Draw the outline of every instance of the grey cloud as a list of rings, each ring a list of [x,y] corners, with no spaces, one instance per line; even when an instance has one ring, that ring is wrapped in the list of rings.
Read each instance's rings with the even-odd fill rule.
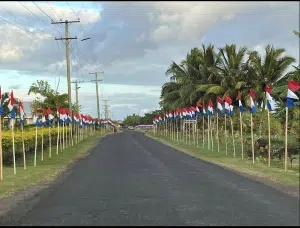
[[[15,90],[17,90],[23,86],[20,84],[14,84],[16,85],[12,85],[8,88],[10,89]]]

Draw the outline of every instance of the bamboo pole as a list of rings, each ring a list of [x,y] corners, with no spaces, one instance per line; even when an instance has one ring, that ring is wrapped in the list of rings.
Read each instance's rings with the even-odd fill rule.
[[[15,150],[14,135],[14,119],[11,119],[12,123],[12,136],[13,150],[13,162],[14,170],[14,174],[16,174],[16,163],[15,154]]]
[[[26,169],[26,156],[25,151],[24,136],[24,129],[23,124],[21,124],[21,128],[22,142],[23,156],[23,165],[25,171]]]
[[[213,144],[214,146],[213,135],[213,122],[211,117],[210,122],[211,136],[211,147],[212,151],[214,151]]]
[[[210,125],[209,127],[210,123],[210,117],[208,113],[208,150],[210,150]]]
[[[3,180],[3,158],[2,143],[2,118],[0,115],[0,179]]]
[[[43,161],[43,155],[44,149],[43,151],[44,147],[44,126],[42,126],[42,143],[41,148],[42,146],[41,157],[41,161]]]
[[[177,143],[179,140],[179,136],[178,133],[179,135],[178,126],[178,119],[176,119],[176,123],[177,137]]]
[[[65,135],[64,130],[65,124],[63,120],[63,127],[62,125],[63,135],[62,139],[63,141],[63,151],[65,148],[65,142],[64,138],[65,140]]]
[[[270,167],[271,155],[271,143],[270,128],[270,113],[269,108],[267,112],[268,116],[268,138],[269,142],[268,149],[268,167]]]
[[[234,138],[234,134],[233,123],[232,116],[231,118],[231,126],[232,130],[231,128],[232,132],[232,137],[233,147],[234,153],[233,154],[235,159],[236,155],[235,144]]]
[[[288,107],[286,107],[286,121],[285,136],[285,171],[287,171],[287,164],[288,148]]]
[[[192,125],[193,138],[194,146],[196,145],[195,136],[195,122],[193,122]]]
[[[196,136],[197,144],[197,148],[199,145],[199,139],[198,126],[198,116],[196,116]]]
[[[244,160],[244,155],[243,140],[243,136],[242,121],[242,114],[240,111],[240,133],[241,141],[242,155],[242,160]]]
[[[191,123],[190,121],[188,125],[189,127],[189,145],[191,145]]]
[[[218,111],[217,113],[217,118],[216,116],[217,120],[217,127],[216,125],[217,129],[217,139],[218,153],[220,151],[219,140],[219,135],[218,122]]]
[[[226,119],[226,114],[224,115],[225,123],[225,128],[224,133],[225,137],[226,151],[226,156],[227,154],[228,147],[227,142],[227,132],[226,125],[226,121],[227,117]]]
[[[50,124],[49,125],[48,129],[49,137],[49,157],[50,159],[52,154],[50,153],[52,152],[51,149],[52,151],[51,145],[52,147],[51,143],[52,145],[51,140],[51,129],[50,131],[51,127],[50,129]],[[50,123],[50,121],[49,119],[49,123]]]
[[[253,124],[252,113],[250,113],[251,121],[251,138],[252,150],[252,154],[253,164],[255,160],[254,157],[254,146],[253,131]]]
[[[57,143],[56,154],[58,154],[59,143],[60,137],[60,129],[59,124],[60,126],[59,121],[60,120],[57,121],[58,125],[57,123],[58,127],[57,138]]]
[[[36,166],[37,154],[37,125],[36,127],[36,131],[35,144],[35,149],[34,162],[34,166]]]
[[[204,125],[204,114],[203,116],[203,122],[202,120],[203,124],[202,128],[203,140],[203,149],[204,147],[205,142],[205,138]]]

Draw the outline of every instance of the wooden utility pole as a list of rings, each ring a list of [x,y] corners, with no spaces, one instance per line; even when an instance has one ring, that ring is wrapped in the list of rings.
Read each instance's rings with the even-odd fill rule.
[[[108,119],[108,107],[107,102],[110,100],[101,100],[105,102],[104,107],[105,119]]]
[[[52,20],[52,24],[60,24],[64,23],[65,25],[65,38],[61,37],[62,38],[55,38],[55,40],[65,40],[66,50],[66,54],[67,70],[67,74],[68,92],[68,96],[69,110],[69,114],[71,117],[72,119],[72,108],[71,89],[71,84],[70,65],[70,61],[69,44],[69,40],[76,39],[78,38],[76,37],[69,37],[69,24],[72,23],[79,23],[80,21],[79,19],[75,21],[68,21],[68,20],[57,22],[53,22]],[[72,124],[70,124],[70,135],[72,142],[72,147],[73,145],[73,133]]]
[[[76,37],[69,37],[69,24],[72,23],[79,23],[80,21],[81,20],[72,21],[64,20],[66,21],[54,22],[52,21],[51,25],[52,24],[60,24],[64,23],[65,25],[65,37],[57,38],[54,39],[57,40],[65,40],[66,49],[66,53],[67,71],[67,76],[68,88],[68,92],[69,112],[72,117],[72,107],[71,90],[71,83],[70,66],[70,62],[69,45],[69,40],[76,39],[78,38]]]
[[[79,106],[78,91],[80,87],[77,85],[80,83],[84,83],[84,81],[79,81],[77,80],[70,82],[75,84],[76,98],[76,102],[77,106]]]
[[[89,74],[95,74],[95,78],[96,76],[95,80],[92,80],[90,81],[95,82],[96,86],[96,94],[97,102],[97,106],[98,120],[100,119],[100,108],[99,99],[98,84],[99,82],[103,81],[102,79],[98,79],[98,74],[99,72],[93,72],[89,72]],[[104,72],[100,72],[101,73],[102,73]]]

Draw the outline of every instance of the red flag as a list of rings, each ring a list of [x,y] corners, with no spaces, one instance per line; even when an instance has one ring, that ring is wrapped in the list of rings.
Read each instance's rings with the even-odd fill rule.
[[[10,103],[12,107],[14,104],[14,98],[13,91],[11,91],[10,98]]]
[[[18,111],[20,114],[22,108],[23,111],[24,109],[22,102],[20,100],[19,105]],[[1,94],[1,90],[0,92]]]
[[[198,102],[197,101],[197,105],[196,103],[197,107],[202,107],[202,104]]]
[[[225,102],[229,104],[229,105],[232,104],[232,99],[228,96],[225,97]]]
[[[66,114],[67,111],[65,110],[67,109],[61,108],[59,110],[60,115],[61,114]]]
[[[43,107],[42,111],[42,115],[45,116],[47,115],[46,109]]]
[[[299,88],[299,84],[300,83],[290,80],[288,82],[288,89],[289,89],[293,91],[297,91]]]
[[[240,91],[238,91],[238,95],[237,99],[240,100],[241,100],[241,96]]]
[[[51,111],[50,107],[48,107],[48,114],[52,114],[52,109]]]
[[[250,89],[250,95],[252,98],[256,98],[256,97],[255,93],[253,89]]]
[[[217,99],[218,103],[222,103],[222,98],[218,96]]]
[[[213,103],[211,99],[210,98],[208,106],[213,107]]]
[[[272,92],[271,87],[268,85],[267,84],[265,89],[267,93],[268,92],[271,96]]]

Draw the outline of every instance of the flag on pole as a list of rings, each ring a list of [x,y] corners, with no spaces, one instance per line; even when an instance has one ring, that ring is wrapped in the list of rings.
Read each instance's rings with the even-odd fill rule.
[[[42,126],[46,126],[46,119],[47,113],[45,108],[43,106],[42,113]]]
[[[253,99],[256,98],[255,93],[253,89],[250,89],[250,109],[251,113],[256,113],[256,109]]]
[[[210,98],[208,105],[208,114],[211,116],[213,116],[213,103],[211,99]]]
[[[201,114],[199,108],[203,107],[202,106],[198,101],[196,104],[196,116],[200,115]]]
[[[48,116],[49,126],[52,126],[52,121],[54,118],[54,116],[52,114],[52,109],[51,111],[50,107],[48,107]]]
[[[207,115],[206,111],[206,107],[204,103],[202,107],[203,108],[202,113],[203,111],[203,116],[206,116]]]
[[[232,112],[233,106],[231,105],[232,103],[232,99],[228,96],[226,96],[225,99],[225,114],[230,115],[228,116],[232,116]]]
[[[4,112],[3,110],[2,103],[2,95],[1,86],[0,88],[0,116],[2,116]]]
[[[223,113],[222,100],[218,95],[217,100],[217,111],[219,115],[222,115]]]
[[[36,106],[34,110],[33,121],[36,125],[36,127],[39,127],[40,125],[40,123],[38,119],[38,107]]]
[[[171,110],[169,112],[169,120],[173,120],[173,114]]]
[[[22,103],[20,100],[19,104],[19,108],[18,111],[20,114],[20,124],[24,126],[24,108]]]
[[[10,111],[10,117],[13,119],[15,119],[15,114],[13,109],[14,105],[14,98],[13,91],[11,91],[10,96],[10,100],[8,106],[8,107]]]
[[[291,80],[289,80],[288,83],[288,89],[287,98],[286,107],[291,108],[293,108],[295,106],[293,100],[294,99],[299,100],[299,99],[295,93],[293,93],[299,89],[299,83]]]
[[[268,85],[266,85],[266,93],[267,105],[267,109],[268,107],[269,111],[272,111],[274,108],[274,102],[272,96],[271,97],[272,92],[271,87]]]
[[[245,112],[246,111],[245,107],[243,107],[241,100],[241,95],[239,90],[238,92],[238,99],[240,112]]]
[[[183,107],[182,112],[183,119],[187,117],[187,113],[188,111],[185,107],[184,109]]]

